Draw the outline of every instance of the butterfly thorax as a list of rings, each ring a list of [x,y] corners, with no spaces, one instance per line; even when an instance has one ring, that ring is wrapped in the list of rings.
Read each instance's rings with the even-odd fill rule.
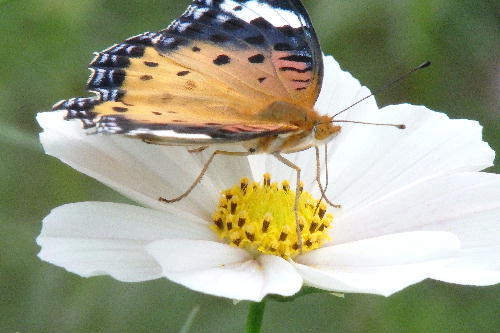
[[[294,131],[261,138],[247,146],[253,146],[251,149],[257,153],[273,153],[275,152],[288,153],[296,152],[327,143],[340,132],[340,126],[333,125],[329,116],[321,115],[313,109],[286,102],[279,101],[273,103],[259,113],[258,119],[264,121],[270,121],[297,128]]]

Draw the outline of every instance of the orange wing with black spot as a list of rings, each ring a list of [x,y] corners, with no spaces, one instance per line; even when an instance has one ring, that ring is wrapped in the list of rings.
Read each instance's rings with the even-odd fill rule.
[[[308,16],[300,1],[225,0],[221,1],[198,0],[193,2],[184,13],[165,30],[138,35],[98,53],[90,65],[93,72],[88,82],[88,89],[96,93],[97,97],[65,99],[54,106],[53,110],[67,110],[67,119],[81,119],[87,129],[95,127],[98,132],[157,137],[162,141],[190,140],[194,141],[227,140],[236,141],[294,131],[299,129],[288,122],[264,119],[258,115],[274,102],[280,101],[311,109],[319,95],[323,68],[321,51]]]

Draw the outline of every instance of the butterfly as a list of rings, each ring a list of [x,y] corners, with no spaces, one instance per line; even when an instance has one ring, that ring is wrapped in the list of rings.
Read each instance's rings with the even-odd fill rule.
[[[340,127],[332,123],[331,117],[317,113],[313,108],[321,89],[323,73],[323,56],[318,39],[306,10],[299,0],[194,0],[184,13],[165,29],[157,32],[148,32],[129,38],[98,53],[90,64],[91,74],[86,87],[96,96],[63,100],[53,105],[53,110],[66,110],[66,120],[79,119],[85,129],[100,133],[130,136],[154,144],[200,146],[200,150],[210,145],[232,143],[242,144],[247,153],[216,150],[198,178],[186,193],[168,202],[179,200],[193,189],[216,154],[234,155],[269,153],[297,171],[297,185],[300,179],[300,169],[280,154],[305,150],[326,143],[339,133]]]
[[[322,52],[315,32],[304,6],[298,0],[195,0],[184,13],[167,28],[157,32],[148,32],[132,37],[97,54],[89,66],[92,72],[86,87],[97,95],[89,98],[73,98],[56,103],[52,110],[66,110],[66,119],[81,119],[85,128],[95,128],[96,132],[110,134],[121,134],[146,140],[151,143],[182,145],[225,143],[236,142],[242,143],[253,153],[293,152],[327,141],[338,132],[339,126],[333,126],[329,117],[319,115],[313,108],[320,91],[323,74]]]

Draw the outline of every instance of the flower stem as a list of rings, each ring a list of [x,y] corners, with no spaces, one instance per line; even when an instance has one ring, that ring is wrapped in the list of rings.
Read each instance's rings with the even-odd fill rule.
[[[260,302],[251,302],[249,306],[249,310],[246,323],[246,333],[259,333],[261,329],[265,307],[265,299]]]

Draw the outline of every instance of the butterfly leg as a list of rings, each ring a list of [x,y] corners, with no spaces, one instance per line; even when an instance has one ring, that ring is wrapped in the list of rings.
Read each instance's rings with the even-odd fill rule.
[[[158,199],[160,202],[171,203],[179,201],[188,196],[192,191],[200,182],[207,171],[209,166],[212,162],[216,155],[240,156],[247,156],[252,154],[249,152],[231,152],[219,150],[215,150],[211,155],[207,161],[204,165],[199,175],[187,190],[179,196],[172,199],[168,199],[161,197]]]
[[[297,238],[297,242],[299,249],[300,253],[302,253],[302,244],[301,231],[299,222],[298,211],[298,205],[301,192],[300,185],[300,178],[301,168],[295,164],[278,153],[273,153],[273,156],[281,162],[296,171],[296,186],[295,197],[294,208],[296,227]]]
[[[327,148],[325,144],[325,158],[326,180],[324,188],[321,182],[320,159],[320,154],[319,149],[316,145],[315,147],[316,159],[316,181],[320,190],[321,194],[321,199],[319,200],[315,210],[316,211],[319,207],[320,202],[324,199],[329,205],[335,208],[342,208],[342,206],[338,204],[333,204],[326,195],[326,190],[328,186],[329,177],[328,172]]]
[[[203,146],[196,148],[192,149],[188,149],[188,152],[192,153],[196,153],[201,152],[207,149],[209,147],[207,146]]]

